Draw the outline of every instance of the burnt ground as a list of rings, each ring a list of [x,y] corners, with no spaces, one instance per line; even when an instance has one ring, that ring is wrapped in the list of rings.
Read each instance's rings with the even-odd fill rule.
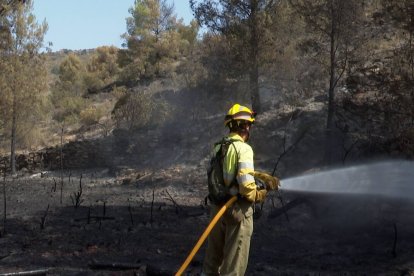
[[[160,171],[156,176],[150,171],[131,171],[115,177],[109,176],[106,169],[72,172],[70,181],[66,171],[61,204],[59,172],[45,176],[24,177],[6,182],[7,200],[6,232],[0,239],[0,273],[5,273],[43,269],[49,269],[46,275],[168,275],[176,271],[185,259],[208,223],[208,206],[204,206],[205,187],[204,176],[196,166],[176,167]],[[270,196],[264,206],[262,215],[256,220],[247,275],[414,275],[414,203],[380,198],[353,196],[302,194],[282,191],[284,206],[297,205],[283,214],[282,204],[276,195]],[[201,271],[204,245],[187,270],[188,275],[198,275]],[[82,173],[82,204],[76,209],[71,199],[78,190],[80,175]],[[124,268],[110,268],[103,266],[115,264]],[[42,218],[46,218],[42,230]]]

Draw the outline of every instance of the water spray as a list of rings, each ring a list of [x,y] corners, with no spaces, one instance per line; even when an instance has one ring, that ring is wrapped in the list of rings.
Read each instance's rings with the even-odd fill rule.
[[[289,178],[282,181],[282,190],[289,191],[313,193],[353,194],[358,195],[375,195],[414,200],[414,162],[397,160],[398,161],[388,161],[376,163],[366,164],[334,169],[296,177]]]

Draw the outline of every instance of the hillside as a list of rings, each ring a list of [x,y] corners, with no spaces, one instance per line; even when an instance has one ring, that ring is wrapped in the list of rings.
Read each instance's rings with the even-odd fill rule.
[[[414,109],[414,29],[413,22],[414,6],[411,0],[323,1],[215,1],[225,5],[202,5],[210,1],[191,1],[196,20],[187,25],[174,16],[174,8],[164,0],[137,1],[129,12],[123,48],[104,46],[81,51],[40,52],[45,28],[31,23],[29,13],[20,15],[18,7],[10,6],[1,18],[2,34],[8,37],[0,46],[0,102],[0,161],[2,216],[0,223],[0,275],[42,274],[47,275],[173,275],[209,222],[206,177],[206,169],[213,144],[229,132],[223,123],[227,110],[236,102],[259,111],[248,142],[254,150],[255,170],[273,173],[281,179],[281,191],[269,193],[265,203],[255,205],[255,226],[247,275],[414,275],[413,207]],[[204,246],[187,269],[187,275],[200,275],[204,253]],[[21,16],[29,38],[16,39],[13,16]],[[13,46],[26,41],[18,53]],[[25,6],[26,1],[10,1]],[[206,28],[206,33],[199,34],[200,28]]]
[[[23,175],[17,179],[7,179],[7,233],[0,238],[0,260],[2,273],[35,270],[51,275],[172,275],[178,268],[208,223],[208,207],[203,203],[207,192],[205,166],[212,143],[227,132],[222,124],[223,114],[214,114],[188,121],[180,117],[163,127],[133,132],[117,131],[106,137],[95,137],[81,147],[82,155],[76,155],[70,163],[71,155],[64,156],[74,168],[63,170],[62,184],[59,170]],[[312,273],[323,275],[379,275],[410,275],[414,269],[412,246],[412,201],[368,194],[315,193],[284,190],[285,179],[298,174],[312,176],[312,172],[322,170],[324,131],[324,104],[313,99],[299,108],[285,105],[263,112],[254,126],[251,143],[255,151],[256,169],[271,172],[285,148],[288,152],[278,161],[277,173],[283,182],[281,194],[272,193],[262,208],[258,204],[248,275],[302,275]],[[199,275],[204,254],[204,246],[188,268],[186,275]],[[77,169],[86,153],[90,161],[106,160],[100,167]],[[196,103],[186,92],[174,93],[174,102]],[[351,163],[356,155],[352,154],[346,161]],[[380,187],[391,183],[375,183]],[[71,149],[82,144],[74,142]],[[343,181],[334,185],[348,185]],[[289,149],[295,143],[295,149]]]

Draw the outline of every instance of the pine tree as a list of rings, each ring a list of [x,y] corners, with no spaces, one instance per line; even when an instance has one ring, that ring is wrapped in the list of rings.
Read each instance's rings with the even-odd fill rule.
[[[22,127],[28,122],[36,124],[38,116],[42,115],[44,103],[44,94],[47,90],[47,74],[44,56],[39,53],[41,49],[45,32],[47,31],[47,26],[46,21],[39,25],[31,12],[33,8],[31,0],[15,3],[14,9],[9,12],[1,18],[2,27],[6,21],[9,27],[7,35],[8,38],[7,43],[3,44],[1,49],[0,76],[0,103],[2,115],[2,119],[5,125],[10,131],[11,172],[15,175],[16,171],[15,155],[17,139]]]
[[[127,33],[123,35],[127,49],[120,52],[120,65],[125,68],[123,78],[126,79],[131,79],[135,81],[142,79],[151,79],[157,76],[164,76],[170,74],[172,61],[178,57],[178,47],[177,42],[178,34],[176,30],[176,18],[173,12],[174,6],[168,5],[166,0],[136,0],[133,7],[129,10],[131,17],[127,18]]]
[[[332,151],[335,146],[335,116],[336,110],[335,93],[337,86],[349,67],[349,61],[360,45],[364,38],[361,34],[363,30],[363,3],[355,0],[344,1],[340,0],[318,0],[314,1],[298,0],[290,0],[290,4],[295,8],[297,14],[303,18],[310,31],[308,37],[303,44],[308,52],[312,54],[327,73],[328,91],[328,108],[326,125],[327,133],[327,138],[325,158],[328,163],[334,160],[334,154]]]
[[[239,74],[248,73],[251,98],[253,109],[257,112],[261,112],[261,105],[259,91],[259,71],[269,53],[265,50],[277,39],[270,30],[279,14],[277,12],[281,4],[280,1],[266,0],[267,1],[255,0],[248,1],[242,0],[205,0],[201,1],[191,0],[190,5],[200,25],[207,27],[214,34],[219,34],[224,36],[233,60],[238,61],[238,65],[234,64],[231,66],[237,69]],[[278,49],[272,49],[273,52]]]

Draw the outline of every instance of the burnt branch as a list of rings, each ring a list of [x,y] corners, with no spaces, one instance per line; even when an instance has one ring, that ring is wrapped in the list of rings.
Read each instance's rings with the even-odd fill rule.
[[[279,200],[281,204],[282,208],[286,206],[282,196],[282,194],[280,190],[278,190],[277,193],[277,197]],[[283,212],[285,216],[287,221],[290,222],[289,216],[288,215],[287,210],[284,210]]]
[[[106,220],[115,220],[115,217],[101,216],[91,216],[88,214],[89,215],[85,218],[78,218],[74,220],[77,222],[78,222],[82,221],[87,220],[88,224],[89,224],[91,220],[101,221]]]
[[[344,154],[342,160],[343,164],[345,164],[345,162],[348,156],[355,146],[357,144],[361,141],[359,140],[360,139],[356,140],[348,147],[346,147],[345,142],[344,142],[342,146],[344,151]]]
[[[46,275],[52,270],[48,268],[46,269],[41,269],[28,271],[12,272],[5,274],[2,275],[14,276],[18,276],[37,275]]]
[[[60,178],[61,182],[60,193],[60,202],[62,205],[63,199],[63,188],[64,184],[63,173],[63,140],[64,132],[64,128],[63,125],[61,129],[60,142]]]
[[[155,196],[155,192],[153,188],[152,193],[152,199],[150,213],[150,223],[153,223],[154,219],[153,221],[153,209]]]
[[[308,127],[303,130],[299,135],[295,141],[290,146],[286,148],[287,132],[289,124],[291,123],[294,118],[296,118],[301,115],[302,111],[298,111],[300,112],[293,112],[288,121],[286,124],[284,131],[283,144],[283,151],[278,157],[273,170],[272,172],[272,176],[274,176],[277,170],[278,165],[283,158],[285,156],[290,152],[294,150],[301,141],[303,140],[307,133],[308,129]],[[289,210],[285,208],[285,206],[284,201],[282,197],[282,193],[278,190],[278,194],[277,197],[281,203],[282,207],[281,209],[285,216],[288,222],[289,222],[289,217],[286,211]],[[274,202],[272,197],[272,203],[274,207]],[[261,209],[263,208],[263,204],[262,202]]]
[[[167,195],[168,195],[170,200],[171,200],[174,205],[176,209],[175,210],[176,214],[178,214],[181,210],[182,212],[182,207],[178,204],[170,194],[167,189],[166,191]]]
[[[57,183],[55,178],[53,178],[54,184],[54,185],[51,190],[51,192],[56,192],[57,188]]]
[[[91,207],[90,205],[88,209],[87,224],[90,224],[91,214]]]
[[[288,148],[287,145],[287,141],[286,143],[287,137],[287,133],[288,127],[290,123],[293,119],[298,117],[301,113],[301,111],[300,110],[299,114],[295,112],[291,115],[286,125],[284,130],[283,143],[283,151],[278,157],[275,164],[274,168],[272,172],[272,176],[274,176],[277,170],[278,165],[283,158],[285,156],[290,152],[294,150],[297,146],[303,139],[306,135],[308,130],[308,128],[304,129],[293,143]]]
[[[128,206],[128,210],[130,217],[131,224],[133,227],[134,223],[132,211],[132,208],[130,204]]]
[[[395,258],[397,257],[397,253],[396,251],[398,236],[397,227],[396,223],[393,224],[394,232],[394,239],[392,253],[393,257]]]
[[[48,205],[44,214],[41,218],[41,221],[40,226],[41,230],[43,230],[46,222],[46,218],[47,218],[50,205],[48,203]]]
[[[282,206],[284,207],[275,210],[269,214],[268,219],[273,219],[278,217],[284,214],[289,210],[303,204],[307,204],[308,202],[308,200],[304,198],[297,198]]]
[[[6,253],[8,254],[0,255],[0,261],[5,258],[6,258],[12,254],[10,253]]]
[[[125,270],[140,269],[142,265],[143,264],[129,263],[107,262],[103,262],[95,261],[95,260],[88,264],[88,266],[92,269],[102,269],[106,270],[111,269],[121,270]]]
[[[72,194],[70,197],[73,205],[76,210],[80,205],[81,205],[84,200],[82,198],[83,193],[82,184],[82,174],[81,174],[79,182],[79,190],[77,192],[73,193],[73,197]]]
[[[102,217],[99,218],[99,229],[101,229],[102,223],[102,221],[107,219],[106,216],[106,202],[103,202],[103,213]],[[97,218],[95,217],[89,217],[90,219],[93,218]]]

